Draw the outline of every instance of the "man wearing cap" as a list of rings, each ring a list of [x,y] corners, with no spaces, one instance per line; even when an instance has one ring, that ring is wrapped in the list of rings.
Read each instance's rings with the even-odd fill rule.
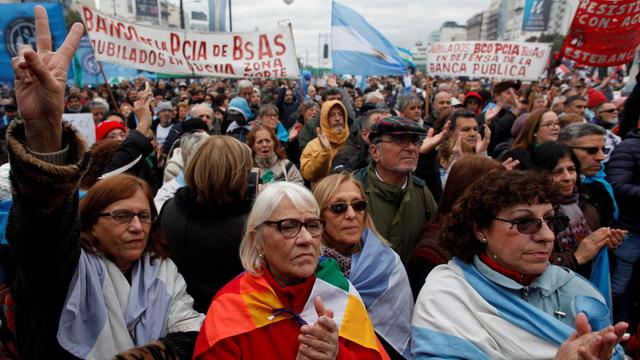
[[[172,126],[173,112],[173,108],[170,102],[160,102],[156,108],[155,111],[157,118],[152,125],[152,129],[154,133],[157,143],[158,148],[161,148],[168,136]]]
[[[377,229],[384,238],[388,240],[404,262],[408,261],[411,254],[419,240],[420,233],[425,223],[436,213],[437,205],[424,181],[412,175],[417,166],[420,146],[426,134],[426,130],[409,119],[395,116],[383,119],[372,126],[369,135],[371,161],[367,167],[359,169],[354,173],[354,177],[363,183],[369,206],[368,211]]]

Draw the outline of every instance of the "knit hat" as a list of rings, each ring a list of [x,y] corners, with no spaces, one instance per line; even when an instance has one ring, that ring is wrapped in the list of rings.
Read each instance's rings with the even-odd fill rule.
[[[592,109],[597,107],[601,105],[607,101],[607,99],[605,95],[601,92],[592,88],[587,91],[587,107]]]
[[[173,110],[173,106],[172,106],[171,102],[167,101],[163,102],[161,102],[156,106],[155,111],[154,113],[157,114],[164,110]]]
[[[374,143],[374,139],[385,134],[392,135],[417,134],[418,135],[425,136],[427,132],[424,128],[418,125],[415,121],[399,116],[393,116],[381,120],[377,123],[372,125],[369,135],[369,139],[371,143]]]
[[[126,128],[120,121],[104,121],[98,124],[95,129],[96,137],[96,141],[99,141],[103,139],[112,131],[116,129],[120,129],[126,132]]]

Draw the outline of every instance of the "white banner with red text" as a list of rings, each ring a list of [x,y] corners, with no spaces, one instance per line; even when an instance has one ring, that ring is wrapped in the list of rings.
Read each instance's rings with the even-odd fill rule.
[[[548,61],[551,49],[550,44],[542,43],[529,43],[490,41],[468,41],[464,42],[451,42],[429,43],[427,47],[427,74],[434,76],[444,76],[453,77],[466,76],[472,78],[485,78],[531,80],[537,80],[542,76]]]
[[[186,31],[179,29],[163,29],[131,23],[112,18],[91,8],[83,6],[82,11],[86,29],[93,46],[96,60],[116,63],[147,71],[167,74],[235,78],[274,78],[299,79],[299,70],[292,33],[290,25],[280,26],[273,30],[244,33],[215,32],[205,33]]]

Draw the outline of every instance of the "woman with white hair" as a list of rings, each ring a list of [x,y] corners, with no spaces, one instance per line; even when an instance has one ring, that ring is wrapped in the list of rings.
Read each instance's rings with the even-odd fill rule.
[[[194,359],[336,359],[339,353],[341,359],[380,359],[388,357],[377,339],[363,303],[355,289],[343,275],[334,259],[319,260],[321,239],[325,222],[319,218],[320,210],[312,194],[303,186],[286,182],[278,182],[268,186],[258,195],[248,219],[240,250],[240,256],[245,272],[238,276],[218,292],[209,309],[207,317],[196,342]]]

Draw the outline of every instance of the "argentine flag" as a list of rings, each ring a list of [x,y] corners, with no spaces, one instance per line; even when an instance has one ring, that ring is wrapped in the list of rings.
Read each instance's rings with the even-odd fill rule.
[[[332,51],[333,73],[340,74],[363,75],[367,76],[376,75],[403,75],[406,71],[405,63],[394,45],[390,42],[376,29],[372,26],[358,13],[350,8],[340,4],[334,1],[332,11]]]

